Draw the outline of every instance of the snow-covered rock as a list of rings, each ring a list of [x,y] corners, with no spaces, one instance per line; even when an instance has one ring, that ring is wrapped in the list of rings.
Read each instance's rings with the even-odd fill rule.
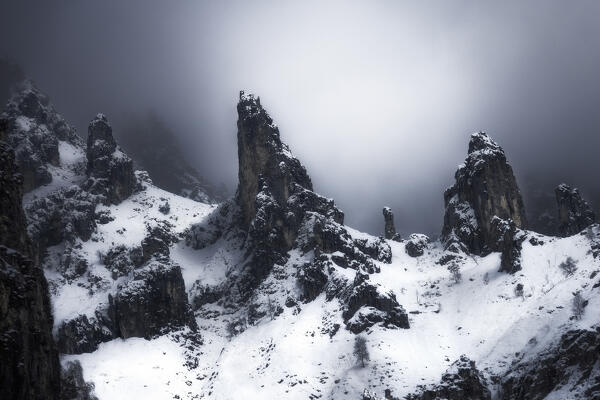
[[[527,225],[526,215],[522,198],[512,168],[508,163],[503,149],[484,132],[479,132],[471,135],[467,157],[464,164],[460,165],[455,174],[456,183],[444,192],[444,200],[446,209],[442,233],[442,237],[447,249],[455,251],[464,250],[474,254],[485,254],[490,251],[489,247],[491,242],[492,231],[491,222],[494,216],[504,219],[512,219],[517,228],[524,229]]]
[[[558,207],[558,235],[564,237],[576,234],[580,232],[595,222],[596,217],[594,211],[589,205],[581,196],[578,189],[570,187],[563,183],[555,189],[556,200]]]

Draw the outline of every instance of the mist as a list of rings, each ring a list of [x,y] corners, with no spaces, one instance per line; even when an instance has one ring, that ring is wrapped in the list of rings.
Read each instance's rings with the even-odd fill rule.
[[[278,125],[283,139],[307,168],[317,192],[334,199],[346,215],[346,224],[378,235],[383,232],[382,206],[391,206],[396,216],[396,227],[401,233],[420,232],[437,235],[442,227],[444,189],[452,184],[454,172],[465,157],[470,133],[484,129],[504,148],[527,200],[533,190],[551,190],[562,181],[577,187],[597,207],[600,203],[597,158],[600,141],[600,78],[600,4],[596,1],[511,1],[505,2],[289,1],[72,1],[4,2],[0,14],[0,57],[12,59],[50,96],[59,112],[85,137],[88,123],[98,111],[106,114],[117,132],[127,124],[118,116],[154,111],[177,137],[189,162],[214,184],[224,183],[233,194],[237,182],[236,105],[240,89],[255,92]]]

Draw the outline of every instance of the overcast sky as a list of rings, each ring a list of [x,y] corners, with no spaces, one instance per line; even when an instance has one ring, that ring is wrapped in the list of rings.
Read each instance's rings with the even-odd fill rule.
[[[99,111],[111,115],[155,109],[180,137],[190,162],[212,181],[223,182],[233,189],[237,179],[236,119],[235,106],[240,88],[254,91],[280,127],[282,138],[307,167],[318,193],[334,198],[345,212],[348,224],[376,234],[383,232],[382,206],[392,206],[399,231],[438,233],[442,224],[444,188],[452,184],[455,168],[465,158],[469,133],[484,129],[503,146],[526,195],[535,179],[549,191],[562,181],[578,186],[589,198],[600,199],[598,160],[600,133],[600,2],[596,1],[354,1],[151,1],[147,0],[55,1],[3,1],[0,12],[0,55],[17,61],[53,100],[58,110],[85,136],[88,121]]]

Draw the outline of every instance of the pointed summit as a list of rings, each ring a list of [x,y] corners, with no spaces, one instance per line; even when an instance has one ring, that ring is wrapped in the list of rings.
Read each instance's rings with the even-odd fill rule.
[[[577,188],[572,188],[564,183],[561,183],[555,190],[556,199],[558,208],[558,234],[562,237],[572,236],[580,232],[595,222],[596,218],[593,210],[580,194]]]
[[[455,175],[456,183],[446,191],[444,197],[446,209],[442,236],[447,249],[457,250],[461,249],[476,254],[481,254],[490,251],[494,237],[493,228],[491,222],[494,216],[507,220],[511,219],[517,228],[525,228],[527,224],[523,201],[511,166],[507,161],[504,151],[497,143],[484,132],[479,132],[471,135],[467,157],[462,165],[457,170]]]
[[[88,180],[85,185],[86,190],[92,193],[104,196],[104,202],[108,204],[118,204],[132,194],[136,188],[136,180],[133,169],[133,161],[118,148],[112,132],[112,128],[104,114],[99,113],[90,123],[88,128],[87,149],[87,170]]]
[[[313,190],[312,183],[304,166],[291,153],[287,145],[281,142],[279,130],[272,119],[261,105],[259,98],[241,91],[237,107],[238,115],[237,125],[238,129],[239,184],[237,194],[238,202],[242,211],[243,226],[247,228],[256,214],[256,197],[264,184],[278,204],[284,204],[290,196],[295,184],[309,191]]]

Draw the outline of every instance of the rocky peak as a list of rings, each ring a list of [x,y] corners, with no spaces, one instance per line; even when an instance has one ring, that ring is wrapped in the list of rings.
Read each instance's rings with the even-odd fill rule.
[[[523,201],[511,167],[502,148],[484,132],[473,133],[469,143],[469,151],[464,163],[457,170],[455,176],[456,181],[454,185],[445,191],[444,196],[446,210],[442,235],[446,248],[456,250],[461,249],[476,254],[482,254],[488,252],[493,239],[493,229],[491,222],[494,216],[504,219],[511,219],[517,227],[523,229],[527,224]]]
[[[256,197],[263,187],[267,188],[274,199],[280,205],[284,204],[290,196],[294,186],[297,185],[312,192],[312,183],[304,167],[299,160],[293,157],[288,147],[281,140],[278,128],[261,104],[259,98],[241,91],[237,107],[238,115],[238,130],[239,184],[237,194],[237,200],[242,212],[242,226],[247,229],[256,214]]]
[[[16,162],[24,178],[23,189],[27,192],[52,181],[52,175],[49,170],[49,165],[58,166],[60,162],[59,149],[59,141],[65,141],[74,145],[80,145],[81,141],[75,130],[58,114],[47,96],[38,90],[32,82],[26,80],[16,85],[9,101],[0,117],[3,121],[6,141],[14,148],[16,156]]]
[[[94,194],[103,196],[106,203],[118,204],[133,193],[137,185],[133,169],[133,161],[118,148],[112,133],[112,128],[104,114],[98,114],[90,123],[88,128],[87,151],[87,174],[89,178],[84,188]]]
[[[555,193],[558,209],[558,233],[560,237],[565,237],[577,234],[595,222],[595,214],[593,210],[589,205],[582,197],[577,189],[562,183],[555,189]]]

